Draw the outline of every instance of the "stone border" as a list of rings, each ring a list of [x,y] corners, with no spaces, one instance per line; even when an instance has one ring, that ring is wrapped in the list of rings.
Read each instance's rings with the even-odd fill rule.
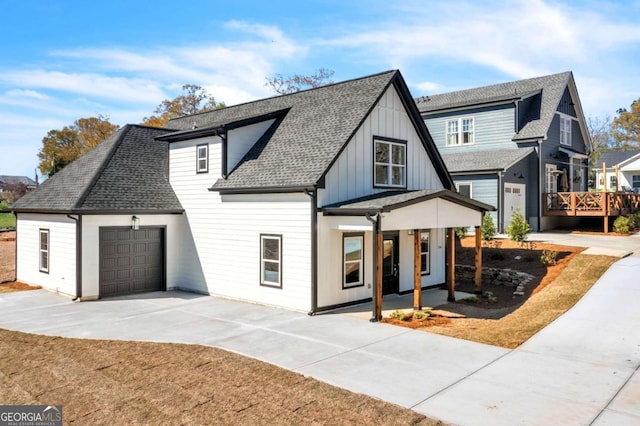
[[[501,285],[515,289],[513,294],[517,296],[524,296],[524,286],[535,277],[530,274],[510,269],[502,269],[496,268],[482,267],[482,284],[492,284]],[[467,265],[455,265],[455,276],[456,280],[468,280],[473,281],[475,276],[475,267]]]

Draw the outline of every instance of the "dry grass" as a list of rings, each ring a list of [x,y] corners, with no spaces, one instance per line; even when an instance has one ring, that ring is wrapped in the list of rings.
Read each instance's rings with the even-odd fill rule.
[[[63,404],[65,422],[85,424],[394,424],[443,425],[410,410],[334,387],[304,376],[218,349],[193,345],[70,339],[20,333],[0,329],[0,404]]]
[[[522,306],[512,313],[498,320],[476,319],[469,318],[452,320],[451,325],[431,327],[425,330],[431,332],[507,348],[514,348],[520,345],[573,306],[593,285],[604,272],[618,259],[613,257],[577,254],[552,282],[547,281],[542,283],[543,287],[532,295]]]
[[[40,289],[42,286],[32,286],[19,281],[11,282],[0,284],[0,293],[6,293],[20,291],[33,290]]]

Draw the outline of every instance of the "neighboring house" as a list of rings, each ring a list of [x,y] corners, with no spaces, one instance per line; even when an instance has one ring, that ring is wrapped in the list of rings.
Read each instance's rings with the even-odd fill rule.
[[[31,191],[37,187],[38,183],[30,178],[25,176],[0,175],[0,200],[7,200],[11,202],[20,197],[25,193]]]
[[[571,71],[557,74],[448,93],[417,98],[416,103],[460,193],[496,207],[493,217],[498,230],[504,231],[509,224],[512,213],[519,207],[534,230],[550,229],[557,225],[558,218],[544,217],[541,202],[544,193],[563,191],[585,191],[587,187],[587,153],[590,148],[590,141],[575,82]]]
[[[165,130],[128,125],[17,202],[17,278],[84,299],[144,291],[177,288],[205,294],[213,294],[314,313],[318,311],[367,300],[378,294],[410,292],[445,283],[445,247],[453,247],[453,227],[481,225],[482,214],[491,207],[458,194],[399,71],[393,71],[301,92],[262,100],[172,120]]]
[[[637,193],[640,192],[640,150],[635,150],[631,151],[615,151],[602,153],[598,160],[591,166],[595,174],[595,180],[594,185],[595,189],[600,190],[606,189],[607,191],[632,190]],[[604,178],[603,167],[605,168],[606,175],[606,179]]]

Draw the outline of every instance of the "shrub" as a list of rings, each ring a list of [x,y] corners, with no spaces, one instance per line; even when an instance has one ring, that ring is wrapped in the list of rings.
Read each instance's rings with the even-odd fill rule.
[[[9,205],[8,201],[4,200],[3,200],[1,201],[0,202],[0,212],[2,212],[6,210],[9,206]]]
[[[471,303],[477,303],[479,302],[479,298],[477,296],[473,295],[469,297],[468,297],[462,300]]]
[[[492,217],[488,212],[485,212],[482,220],[481,231],[481,235],[483,240],[487,241],[491,241],[496,234],[495,227]]]
[[[430,311],[428,310],[425,310],[421,311],[417,311],[413,313],[413,318],[417,320],[420,320],[428,318],[430,315]]]
[[[481,295],[485,298],[491,303],[495,303],[497,302],[497,298],[498,297],[494,296],[494,293],[490,291],[486,291]]]
[[[399,310],[396,310],[390,314],[390,317],[394,319],[397,319],[402,321],[406,321],[408,318],[408,317],[403,311]]]
[[[526,238],[527,234],[531,231],[531,229],[528,223],[524,218],[520,209],[516,209],[514,213],[511,218],[511,221],[506,231],[512,240],[518,242],[523,242]]]
[[[548,266],[552,266],[556,264],[557,262],[558,251],[552,250],[542,250],[541,256],[540,259],[543,265]]]
[[[461,240],[465,238],[467,228],[465,227],[456,227],[455,230],[456,237]]]
[[[614,231],[620,233],[630,233],[633,228],[633,222],[629,217],[625,216],[618,216],[614,222],[613,227]]]

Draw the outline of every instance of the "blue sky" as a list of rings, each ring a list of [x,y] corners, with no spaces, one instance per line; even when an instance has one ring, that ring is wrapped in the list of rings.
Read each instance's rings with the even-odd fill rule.
[[[640,1],[458,1],[277,1],[109,1],[105,2],[73,1],[8,0],[3,3],[3,24],[0,28],[0,158],[0,174],[33,175],[38,163],[37,153],[48,130],[62,128],[80,118],[106,114],[115,124],[138,123],[163,100],[179,96],[183,83],[203,85],[218,100],[230,105],[274,95],[265,84],[267,74],[309,74],[322,67],[335,70],[335,82],[393,69],[400,69],[415,97],[573,70],[585,115],[596,117],[614,116],[617,109],[640,97]]]

